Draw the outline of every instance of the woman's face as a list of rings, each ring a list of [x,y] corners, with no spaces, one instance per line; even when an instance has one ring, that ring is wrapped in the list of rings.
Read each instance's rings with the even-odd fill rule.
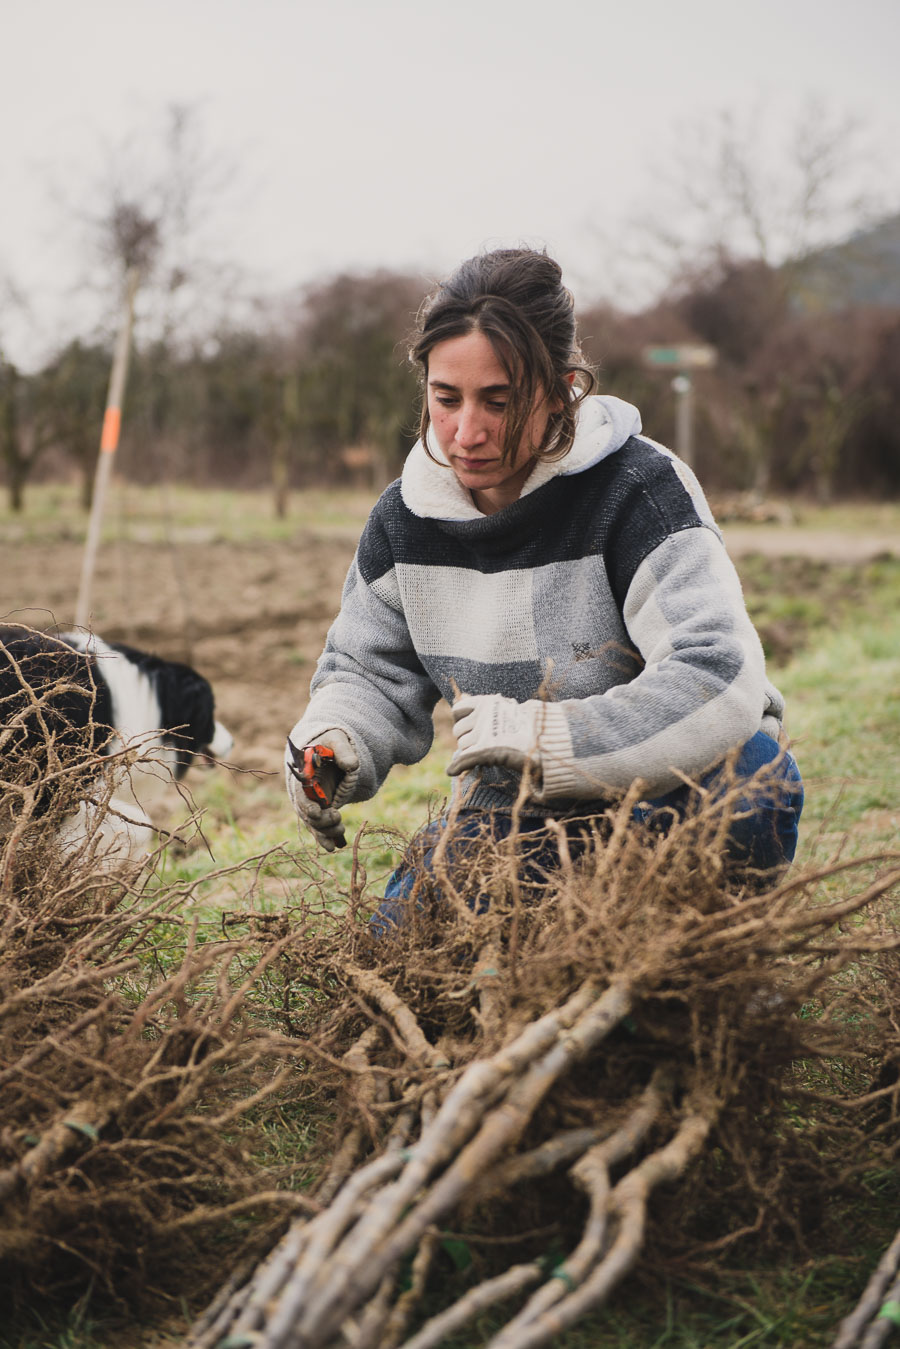
[[[542,443],[551,409],[542,394],[536,398],[515,454],[503,461],[503,430],[510,381],[489,340],[478,330],[437,343],[428,355],[427,391],[428,411],[436,440],[461,485],[469,490],[478,509],[489,515],[517,500],[534,464],[534,448]]]

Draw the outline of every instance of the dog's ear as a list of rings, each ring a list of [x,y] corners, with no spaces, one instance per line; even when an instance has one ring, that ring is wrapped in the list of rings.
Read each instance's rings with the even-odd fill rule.
[[[176,751],[177,763],[176,776],[181,776],[187,769],[196,753],[211,742],[215,733],[214,704],[213,692],[208,680],[188,666],[170,663],[159,672],[157,690],[160,703],[162,727],[169,733],[168,738]]]
[[[212,688],[208,680],[191,670],[192,679],[188,681],[188,687],[185,694],[185,704],[190,706],[190,714],[188,722],[192,749],[198,750],[210,744],[215,734],[214,699]]]

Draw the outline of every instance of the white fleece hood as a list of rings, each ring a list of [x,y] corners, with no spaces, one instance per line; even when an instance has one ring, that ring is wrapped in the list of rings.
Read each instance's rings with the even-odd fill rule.
[[[567,454],[560,460],[538,462],[521,490],[521,496],[526,496],[557,476],[568,476],[585,471],[617,451],[632,436],[641,433],[641,420],[637,407],[613,396],[594,396],[585,399],[579,408],[575,439]],[[458,481],[429,430],[429,448],[434,458],[429,457],[419,439],[406,459],[401,480],[401,492],[404,503],[418,517],[448,520],[462,520],[483,518],[469,492]]]

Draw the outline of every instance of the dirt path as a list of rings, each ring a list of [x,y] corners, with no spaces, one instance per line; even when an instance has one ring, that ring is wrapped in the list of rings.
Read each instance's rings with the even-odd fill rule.
[[[851,564],[864,562],[883,555],[900,555],[900,537],[886,533],[871,534],[833,530],[811,530],[782,525],[750,525],[733,524],[723,526],[723,533],[729,553],[736,558],[752,553],[762,553],[768,556],[802,556],[813,560]]]

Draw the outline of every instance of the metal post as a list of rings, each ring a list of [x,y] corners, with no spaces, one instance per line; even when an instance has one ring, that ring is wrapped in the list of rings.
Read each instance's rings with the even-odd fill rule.
[[[675,446],[677,454],[689,467],[693,462],[693,383],[689,374],[681,373],[673,378],[672,387],[676,395],[676,429]]]
[[[87,626],[90,614],[90,591],[101,531],[105,500],[115,454],[118,447],[121,422],[121,413],[128,368],[135,299],[140,277],[138,268],[131,267],[126,276],[123,313],[114,354],[95,477],[91,512],[75,611],[75,624],[78,628]]]

